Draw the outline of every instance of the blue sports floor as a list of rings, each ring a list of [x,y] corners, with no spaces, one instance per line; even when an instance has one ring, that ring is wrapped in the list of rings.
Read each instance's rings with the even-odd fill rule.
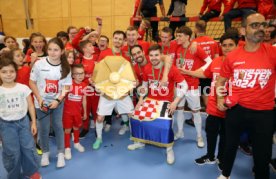
[[[72,159],[66,162],[65,168],[60,169],[56,169],[56,151],[54,138],[51,139],[51,143],[50,166],[39,169],[44,179],[117,179],[216,179],[220,173],[216,165],[209,165],[199,166],[194,163],[194,159],[198,158],[206,153],[206,147],[202,149],[197,149],[195,138],[196,135],[195,128],[185,125],[184,128],[185,135],[184,140],[175,141],[174,150],[176,159],[174,165],[168,165],[166,162],[166,153],[165,149],[147,145],[144,149],[132,151],[127,151],[127,145],[132,143],[129,139],[129,133],[123,136],[119,136],[118,133],[120,126],[119,120],[113,120],[113,125],[110,132],[108,133],[103,132],[103,144],[101,148],[96,151],[92,149],[92,144],[95,138],[94,129],[91,129],[87,137],[81,141],[81,142],[87,150],[83,153],[79,153],[74,149],[72,149]],[[254,178],[251,172],[252,164],[252,158],[243,154],[239,151],[238,152],[234,167],[232,172],[231,179],[247,179]],[[2,163],[2,156],[0,156],[0,179],[7,179],[5,170]],[[271,179],[276,179],[276,173],[271,173]],[[206,123],[204,119],[202,123]]]

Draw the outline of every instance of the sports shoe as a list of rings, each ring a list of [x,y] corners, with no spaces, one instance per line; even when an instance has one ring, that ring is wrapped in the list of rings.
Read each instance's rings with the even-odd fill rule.
[[[181,132],[177,132],[174,137],[174,140],[176,140],[184,138],[184,132],[182,130]]]
[[[276,158],[274,159],[272,159],[269,164],[269,165],[273,172],[276,172]]]
[[[64,156],[66,160],[70,160],[72,157],[71,152],[71,148],[65,148],[65,152]]]
[[[129,132],[129,127],[127,125],[123,125],[119,131],[119,135],[124,135],[128,130]]]
[[[93,144],[93,149],[95,150],[99,149],[102,143],[102,139],[101,138],[97,138],[95,142]]]
[[[74,148],[78,150],[80,152],[84,152],[85,150],[85,148],[79,143],[74,143]]]
[[[171,165],[172,164],[174,163],[175,159],[174,152],[172,148],[171,147],[168,151],[167,149],[167,163]]]
[[[215,164],[216,162],[217,161],[213,158],[210,158],[206,155],[203,156],[197,159],[195,159],[195,163],[198,165],[211,164]]]
[[[199,148],[203,148],[205,144],[204,145],[204,141],[202,137],[198,137],[197,140],[197,145]]]
[[[141,149],[145,147],[145,144],[139,142],[135,142],[135,143],[128,145],[128,150],[132,150]]]
[[[58,153],[57,158],[58,156],[57,162],[56,168],[57,166],[57,168],[61,168],[65,166],[64,153]]]
[[[38,144],[36,142],[36,147],[37,153],[38,155],[42,155],[42,150]]]
[[[41,164],[42,167],[48,166],[50,162],[49,161],[49,152],[45,152],[47,153],[42,153]]]
[[[185,120],[185,123],[193,127],[195,127],[195,125],[193,119],[192,118],[190,119]]]
[[[27,178],[32,179],[42,179],[42,177],[39,172],[37,172],[35,173],[29,177]]]
[[[111,125],[110,124],[106,124],[104,128],[105,133],[106,132],[109,132],[111,128]]]
[[[226,177],[221,174],[217,179],[230,179],[230,177]]]
[[[84,139],[88,132],[88,130],[84,129],[83,128],[79,136],[80,139]]]
[[[222,172],[223,168],[222,167],[222,161],[221,163],[219,159],[217,159],[217,166],[219,171]]]

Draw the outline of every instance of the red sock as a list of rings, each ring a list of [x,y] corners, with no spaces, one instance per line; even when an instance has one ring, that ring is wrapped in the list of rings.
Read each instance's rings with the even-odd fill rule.
[[[64,133],[65,147],[66,148],[70,148],[70,133]]]
[[[74,136],[74,143],[79,143],[79,129],[75,130],[74,128],[73,132]]]

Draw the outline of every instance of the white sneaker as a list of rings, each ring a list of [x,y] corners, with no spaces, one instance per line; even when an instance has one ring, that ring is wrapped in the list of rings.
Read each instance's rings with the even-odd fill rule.
[[[172,164],[173,164],[175,160],[174,153],[173,149],[171,147],[168,151],[167,149],[167,163],[171,165]]]
[[[129,132],[129,127],[125,125],[123,125],[119,131],[119,135],[124,135],[128,130]]]
[[[78,150],[80,152],[84,152],[85,150],[85,148],[79,143],[74,143],[74,148]]]
[[[65,148],[65,152],[64,156],[66,160],[70,160],[72,157],[71,152],[71,148]]]
[[[128,145],[128,150],[133,150],[140,149],[145,147],[145,144],[138,142],[136,142],[133,144]]]
[[[226,177],[221,174],[217,179],[230,179],[230,177]]]
[[[47,153],[42,153],[41,164],[42,167],[48,166],[50,162],[49,161],[49,152],[45,152]]]
[[[174,140],[176,140],[184,138],[184,132],[182,130],[181,132],[177,132],[174,137]]]
[[[109,132],[111,128],[111,125],[110,124],[106,124],[104,128],[105,133],[106,132]]]
[[[65,166],[64,154],[62,153],[58,153],[57,158],[58,156],[57,162],[56,168],[57,166],[57,168],[61,168]]]
[[[204,141],[202,137],[198,137],[197,140],[197,145],[199,148],[203,148],[205,144],[204,145]]]

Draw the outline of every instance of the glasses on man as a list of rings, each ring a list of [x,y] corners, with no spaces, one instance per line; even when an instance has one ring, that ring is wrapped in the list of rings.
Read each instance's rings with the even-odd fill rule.
[[[262,25],[264,28],[268,27],[268,23],[266,22],[254,22],[250,24],[248,24],[251,28],[255,29],[259,29]]]
[[[84,75],[84,72],[80,73],[73,73],[74,76],[80,76]]]

